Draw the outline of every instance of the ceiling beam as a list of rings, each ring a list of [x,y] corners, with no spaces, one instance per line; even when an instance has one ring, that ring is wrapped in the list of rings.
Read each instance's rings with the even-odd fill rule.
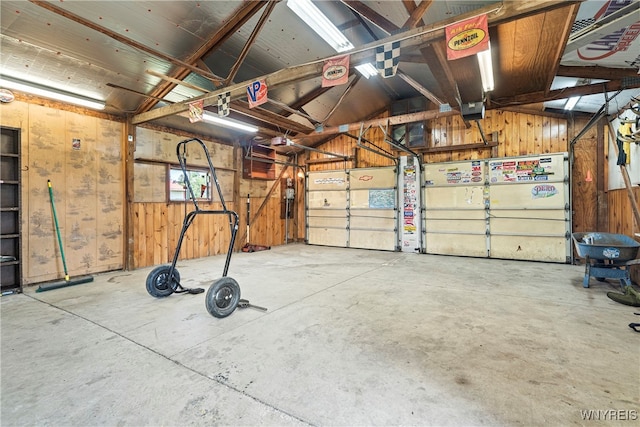
[[[335,126],[320,127],[313,132],[307,135],[308,137],[323,135],[329,135],[338,134],[361,129],[361,128],[376,127],[382,125],[395,125],[428,120],[460,114],[459,111],[453,110],[442,112],[439,110],[431,110],[395,116],[370,120],[359,122]]]
[[[490,105],[487,105],[487,109],[491,109],[507,107],[519,105],[525,105],[573,97],[606,93],[621,90],[640,88],[640,79],[630,79],[629,83],[625,83],[621,80],[617,80],[587,85],[576,86],[553,90],[546,93],[542,91],[511,97],[506,97],[498,99],[493,99]]]
[[[409,49],[444,39],[444,28],[452,23],[484,13],[488,13],[488,20],[490,25],[494,22],[504,22],[520,18],[519,17],[565,6],[580,0],[572,0],[559,2],[552,0],[526,0],[517,2],[498,2],[473,11],[432,24],[412,29],[360,47],[351,55],[351,63],[357,63],[373,60],[376,47],[384,44],[399,41],[401,49]],[[251,80],[231,85],[225,88],[219,88],[209,93],[192,99],[132,116],[132,124],[138,124],[187,111],[191,102],[202,100],[205,107],[217,103],[217,96],[225,92],[231,92],[232,99],[237,99],[246,95],[246,88],[254,81],[261,78]],[[321,75],[323,64],[328,57],[309,63],[280,70],[261,77],[272,88],[282,84],[304,80]]]
[[[390,35],[394,30],[398,28],[395,24],[386,18],[380,15],[368,6],[361,1],[353,0],[342,0],[342,4],[343,3],[349,7],[358,14],[362,16],[373,24],[382,29]]]
[[[232,82],[255,40],[267,21],[275,6],[279,0],[270,0],[259,20],[245,44],[242,50],[224,82],[223,86],[225,86]]]
[[[248,102],[237,100],[230,105],[232,110],[251,118],[276,126],[281,129],[283,134],[287,130],[299,133],[307,133],[311,132],[315,129],[313,128],[289,119],[285,118],[278,114],[259,107],[250,108]]]
[[[598,79],[611,80],[620,79],[624,77],[637,77],[638,73],[637,69],[631,68],[609,68],[596,65],[594,66],[564,66],[560,65],[557,70],[556,74],[557,76],[581,78],[592,79]]]
[[[199,69],[210,70],[204,63],[202,59],[220,46],[260,10],[266,3],[262,1],[245,2],[232,13],[231,17],[226,20],[220,29],[218,29],[214,35],[189,56],[186,62],[199,65],[204,64],[205,66]],[[157,86],[151,93],[153,96],[162,98],[171,92],[176,86],[174,83],[166,82]],[[184,80],[192,70],[188,68],[179,68],[171,73],[171,77],[177,80]],[[158,103],[153,99],[149,99],[138,107],[137,113],[142,113],[150,110]],[[222,83],[224,78],[220,77],[218,83]]]
[[[428,8],[433,4],[433,0],[422,0],[417,7],[413,1],[403,1],[404,4],[410,15],[409,17],[402,27],[405,28],[414,28],[415,26],[422,25],[422,18],[426,12]]]

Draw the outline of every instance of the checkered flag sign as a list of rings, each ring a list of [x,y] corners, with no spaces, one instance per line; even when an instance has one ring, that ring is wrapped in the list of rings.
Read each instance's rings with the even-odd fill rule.
[[[376,48],[376,68],[383,78],[391,77],[395,75],[399,61],[400,49],[400,41],[385,44]]]
[[[218,95],[217,103],[218,107],[218,116],[223,117],[227,117],[230,113],[231,92],[226,92]]]

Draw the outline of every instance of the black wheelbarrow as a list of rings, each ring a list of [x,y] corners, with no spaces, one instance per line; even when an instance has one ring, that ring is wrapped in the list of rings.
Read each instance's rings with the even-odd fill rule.
[[[208,312],[214,317],[223,318],[231,314],[236,308],[240,302],[240,288],[237,282],[232,278],[227,276],[239,222],[238,214],[234,211],[227,209],[218,179],[207,148],[203,142],[195,137],[178,143],[176,149],[178,158],[184,177],[184,182],[188,192],[187,196],[193,204],[195,210],[188,212],[185,216],[175,252],[171,264],[156,267],[150,272],[146,280],[146,288],[149,294],[157,298],[167,297],[173,293],[182,293],[197,294],[205,291],[201,288],[185,288],[180,283],[180,275],[176,267],[182,243],[188,228],[197,216],[203,214],[224,215],[228,217],[231,235],[222,276],[211,284],[206,295],[205,304]],[[204,153],[207,160],[212,179],[222,206],[222,210],[204,210],[199,207],[197,199],[189,179],[186,167],[186,147],[190,142],[199,144]]]
[[[571,234],[573,239],[578,256],[585,259],[586,267],[582,286],[588,289],[591,276],[602,282],[608,278],[619,279],[623,292],[626,285],[631,287],[630,269],[631,265],[640,264],[640,260],[636,260],[640,244],[629,236],[618,234],[595,232],[579,232]]]

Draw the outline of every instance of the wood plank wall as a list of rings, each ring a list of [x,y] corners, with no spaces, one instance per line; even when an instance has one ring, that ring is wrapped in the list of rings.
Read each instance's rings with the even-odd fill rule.
[[[181,203],[134,203],[133,208],[134,222],[133,227],[135,268],[164,264],[171,262],[177,246],[185,215],[185,205]],[[226,253],[231,235],[228,217],[224,215],[198,214],[194,220],[184,237],[179,256],[180,260],[204,257]],[[221,210],[223,206],[219,203],[199,204],[202,210]],[[231,210],[235,209],[235,203],[228,203],[227,207]],[[193,210],[192,206],[187,205],[188,212]]]

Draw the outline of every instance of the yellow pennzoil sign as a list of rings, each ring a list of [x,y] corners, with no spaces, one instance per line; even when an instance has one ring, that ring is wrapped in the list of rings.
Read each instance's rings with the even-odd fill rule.
[[[486,14],[466,20],[454,23],[446,28],[447,57],[449,61],[472,55],[488,49],[489,37],[487,15]]]

